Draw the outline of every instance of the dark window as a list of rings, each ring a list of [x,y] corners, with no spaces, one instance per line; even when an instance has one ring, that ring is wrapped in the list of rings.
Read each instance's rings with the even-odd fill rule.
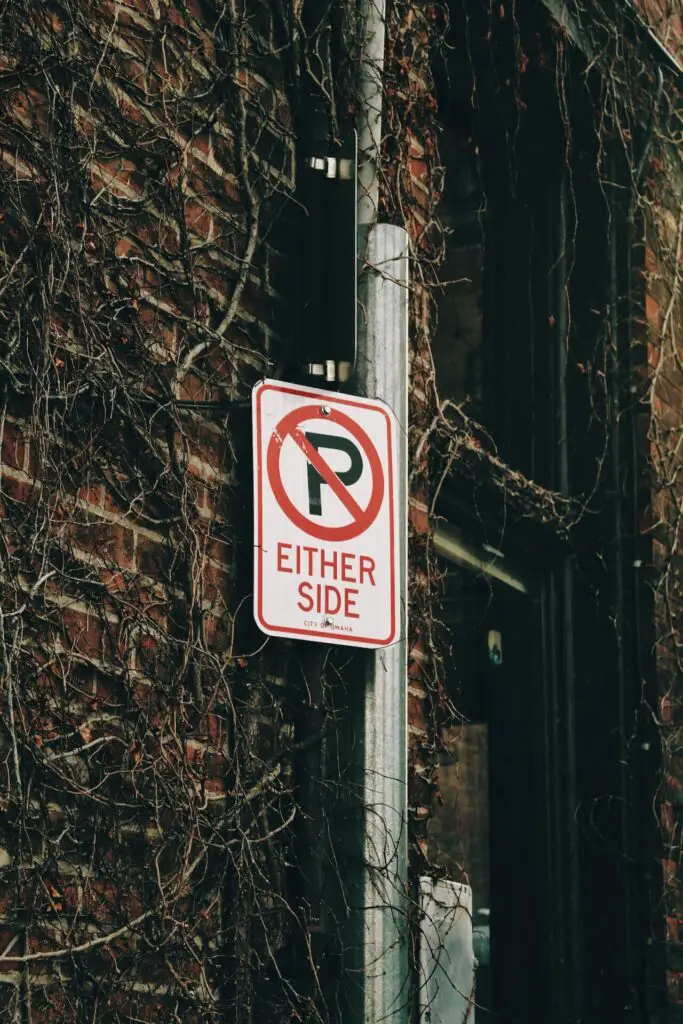
[[[526,22],[527,36],[507,38],[502,28],[492,40],[489,4],[451,4],[453,46],[440,76],[441,155],[446,181],[438,216],[444,228],[445,254],[432,348],[440,397],[461,404],[468,416],[482,424],[493,448],[511,466],[542,485],[557,490],[582,490],[583,473],[574,485],[570,463],[589,418],[589,384],[594,383],[596,348],[607,321],[610,214],[606,189],[600,178],[592,96],[581,74],[567,75],[560,90],[553,46],[538,24]],[[521,34],[533,5],[519,5]]]
[[[649,809],[635,766],[643,677],[638,665],[636,580],[638,516],[635,359],[640,358],[630,297],[636,272],[630,171],[620,166],[619,141],[599,123],[604,111],[582,55],[562,42],[531,0],[511,6],[450,0],[451,46],[436,72],[440,89],[441,151],[446,173],[442,207],[445,254],[432,348],[440,398],[457,403],[480,428],[453,417],[454,429],[469,429],[514,472],[550,491],[577,497],[588,509],[566,545],[541,523],[532,499],[521,513],[508,494],[491,487],[484,458],[474,477],[453,464],[434,511],[476,556],[444,563],[444,619],[454,651],[444,679],[459,716],[444,737],[445,750],[440,775],[443,799],[431,825],[432,858],[450,877],[471,883],[478,942],[490,928],[490,962],[480,976],[480,1001],[500,1019],[521,1024],[643,1020],[644,960],[648,933],[643,834]],[[526,593],[480,565],[488,558],[500,568],[515,560],[519,578],[535,581]],[[494,634],[501,636],[502,664],[490,660]]]

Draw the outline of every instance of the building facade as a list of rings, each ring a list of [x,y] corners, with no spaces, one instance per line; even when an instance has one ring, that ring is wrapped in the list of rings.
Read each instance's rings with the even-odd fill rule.
[[[347,2],[260,0],[17,0],[0,8],[0,507],[1,806],[0,829],[0,1019],[10,1022],[213,1021],[428,1022],[487,1021],[662,1024],[683,1020],[681,677],[682,190],[683,12],[679,0],[482,0]],[[263,636],[253,621],[251,387],[265,377],[381,399],[395,410],[405,451],[397,493],[405,532],[401,641],[377,653]]]

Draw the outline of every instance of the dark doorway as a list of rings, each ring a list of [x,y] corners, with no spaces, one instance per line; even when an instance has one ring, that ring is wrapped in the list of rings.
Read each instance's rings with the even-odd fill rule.
[[[478,960],[476,1021],[530,1024],[548,1020],[547,981],[549,977],[545,868],[548,815],[544,724],[546,653],[543,632],[542,596],[516,576],[506,574],[506,580],[444,560],[443,620],[452,637],[452,653],[447,675],[448,690],[459,715],[445,737],[446,753],[439,776],[443,805],[435,816],[432,831],[435,857],[451,876],[472,886],[475,955]]]

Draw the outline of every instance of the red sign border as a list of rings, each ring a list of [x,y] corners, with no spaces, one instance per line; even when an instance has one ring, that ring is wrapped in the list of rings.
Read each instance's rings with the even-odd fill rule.
[[[268,443],[266,451],[266,470],[274,496],[280,507],[291,522],[310,537],[332,543],[351,539],[368,529],[375,520],[384,501],[384,475],[379,454],[366,432],[347,415],[339,410],[331,408],[327,417],[322,414],[319,401],[289,411],[278,423]],[[361,446],[368,463],[372,478],[371,496],[367,508],[362,511],[366,524],[359,529],[354,529],[358,522],[336,527],[319,527],[296,508],[287,495],[282,479],[279,464],[284,440],[295,433],[301,421],[319,419],[324,423],[333,422],[345,428]],[[280,432],[284,423],[286,427],[284,438]]]
[[[335,393],[331,394],[319,390],[266,380],[255,386],[256,398],[253,406],[255,438],[255,479],[254,496],[257,514],[256,518],[255,557],[256,566],[255,581],[258,600],[254,602],[255,620],[265,634],[298,636],[302,638],[313,637],[339,644],[380,648],[389,646],[397,641],[398,598],[396,585],[395,514],[396,496],[394,488],[394,451],[391,415],[381,404]],[[390,632],[386,638],[350,636],[334,630],[311,630],[303,628],[274,626],[266,622],[262,608],[263,580],[263,508],[262,491],[265,468],[263,455],[261,403],[262,396],[269,391],[296,396],[313,401],[319,395],[321,401],[328,400],[348,407],[374,411],[384,417],[387,433],[388,466],[386,488],[389,504],[389,535],[391,603]]]

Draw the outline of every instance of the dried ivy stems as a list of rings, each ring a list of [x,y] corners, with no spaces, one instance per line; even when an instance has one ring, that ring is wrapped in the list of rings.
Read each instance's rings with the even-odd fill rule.
[[[3,1020],[176,1020],[251,1019],[259,1002],[269,1019],[289,1019],[298,993],[284,981],[257,995],[256,972],[272,972],[293,913],[288,905],[281,845],[293,816],[286,733],[272,739],[283,715],[276,670],[258,653],[235,573],[243,556],[247,468],[240,468],[246,439],[242,412],[206,413],[184,409],[182,402],[242,400],[281,348],[272,310],[287,308],[276,289],[288,285],[274,219],[293,187],[293,156],[286,95],[268,77],[276,49],[273,24],[234,4],[5,3],[0,13],[0,87],[2,106],[0,317],[2,476],[0,586],[3,723],[1,1015]]]
[[[316,33],[307,36],[300,6],[147,0],[21,0],[0,6],[1,187],[0,238],[0,501],[0,653],[2,665],[2,756],[0,1018],[7,1021],[252,1020],[329,1020],[341,1011],[321,990],[321,957],[313,948],[300,896],[301,772],[308,751],[340,713],[333,662],[323,664],[323,707],[319,733],[302,740],[295,725],[306,681],[285,670],[290,653],[267,646],[250,625],[248,521],[250,462],[243,403],[254,379],[292,364],[295,327],[294,245],[301,214],[295,202],[294,128],[306,79],[315,67]],[[335,9],[333,124],[354,112],[353,96],[339,85],[353,78],[354,13]],[[415,93],[411,65],[396,52],[390,59],[387,87]],[[391,31],[406,44],[413,16],[409,4],[393,6]],[[429,44],[424,44],[418,62],[428,76]],[[424,106],[428,80],[416,86]]]
[[[320,962],[308,942],[296,896],[297,789],[291,762],[303,752],[292,725],[300,695],[285,679],[283,652],[264,647],[249,625],[247,518],[249,478],[248,435],[238,402],[261,374],[291,364],[293,344],[294,123],[315,37],[306,38],[300,6],[147,0],[14,0],[0,4],[0,188],[0,440],[0,641],[2,716],[0,1019],[11,1021],[235,1020],[326,1020],[338,1013],[320,994]],[[413,493],[430,506],[435,478],[459,464],[551,518],[565,521],[571,512],[561,498],[534,490],[476,442],[477,430],[437,396],[430,350],[431,295],[442,250],[435,217],[441,181],[431,63],[448,27],[441,7],[398,2],[389,9],[383,216],[409,227],[414,251],[411,467]],[[655,199],[665,179],[656,171],[681,133],[676,112],[661,102],[637,198],[667,268],[657,367],[649,380],[652,458],[662,539],[657,597],[666,648],[678,667],[676,558],[680,525],[678,435],[657,412],[665,355],[677,366],[680,223],[677,198]],[[420,669],[429,695],[431,731],[417,754],[434,788],[433,749],[452,710],[443,691],[437,574],[427,533],[411,538],[413,641],[427,652]],[[615,33],[597,20],[607,111],[598,131],[618,131],[635,180],[642,176],[628,117],[621,117],[622,72]],[[335,17],[335,53],[354,65],[353,11]],[[335,120],[353,112],[353,96],[337,90],[330,96]],[[409,164],[418,154],[430,170],[425,188],[416,191]],[[193,411],[181,403],[204,401],[225,405],[225,413]],[[414,831],[414,865],[425,867],[425,837]],[[324,707],[322,732],[340,708]]]

